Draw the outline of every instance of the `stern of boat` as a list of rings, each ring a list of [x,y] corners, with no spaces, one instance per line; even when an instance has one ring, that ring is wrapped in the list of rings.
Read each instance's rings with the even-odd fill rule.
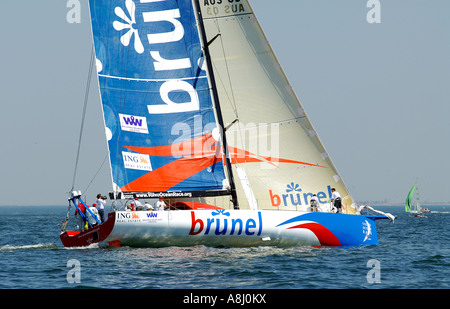
[[[60,234],[60,238],[64,247],[85,247],[97,243],[103,243],[110,234],[114,227],[115,223],[115,212],[113,212],[108,214],[107,220],[103,223],[95,226],[87,230],[81,231],[65,231]]]

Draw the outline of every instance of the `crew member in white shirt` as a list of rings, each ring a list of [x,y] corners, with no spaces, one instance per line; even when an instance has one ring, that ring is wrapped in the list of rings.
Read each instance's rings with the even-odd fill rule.
[[[98,211],[96,207],[96,206],[95,202],[92,206],[89,206],[89,210],[91,211],[86,210],[86,216],[89,223],[92,227],[96,226],[98,224],[97,220],[101,222],[100,218],[99,217]]]
[[[160,196],[158,202],[157,201],[155,208],[157,209],[155,210],[160,210],[164,211],[165,209],[165,207],[166,205],[162,196]]]
[[[331,201],[334,205],[336,208],[336,213],[340,213],[342,212],[341,209],[342,205],[341,198],[340,194],[337,192],[335,188],[332,188],[331,191],[332,192]]]
[[[147,211],[151,211],[153,210],[153,206],[148,203],[150,202],[146,201],[144,205],[144,209]]]
[[[312,198],[311,196],[310,204],[311,208],[311,212],[316,212],[318,211],[317,208],[319,204],[319,201],[316,195],[317,194],[313,194]]]
[[[144,210],[144,208],[142,204],[136,196],[134,203],[135,205],[135,209],[138,210]]]
[[[101,195],[102,194],[97,194],[97,200],[96,202],[97,206],[96,206],[100,219],[102,223],[106,221],[106,218],[104,210],[106,203],[105,199],[107,198]]]

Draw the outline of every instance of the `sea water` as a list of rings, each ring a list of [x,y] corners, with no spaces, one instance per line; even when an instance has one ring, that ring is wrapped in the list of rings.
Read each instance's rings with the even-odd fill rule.
[[[69,289],[82,288],[131,289],[259,289],[394,289],[402,288],[439,289],[450,289],[450,234],[448,226],[450,206],[431,206],[432,213],[426,214],[426,218],[417,218],[404,212],[403,207],[377,207],[381,210],[399,216],[393,224],[388,220],[377,220],[379,245],[362,247],[298,247],[286,248],[266,247],[244,248],[216,248],[201,246],[190,247],[138,248],[125,247],[108,249],[99,248],[95,245],[80,249],[69,249],[62,246],[59,237],[61,221],[65,218],[67,207],[55,206],[40,206],[16,207],[2,206],[0,210],[0,289]]]

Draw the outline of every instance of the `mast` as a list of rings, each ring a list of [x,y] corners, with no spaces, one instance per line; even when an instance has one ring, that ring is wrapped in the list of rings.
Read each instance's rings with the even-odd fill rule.
[[[202,42],[205,59],[207,66],[208,74],[211,85],[214,103],[213,103],[216,110],[220,133],[224,149],[224,152],[227,170],[227,174],[230,184],[231,195],[233,204],[235,209],[239,209],[238,201],[237,199],[236,188],[233,175],[226,136],[224,129],[225,128],[218,96],[216,84],[209,51],[209,45],[207,39],[201,11],[200,7],[199,0],[193,0],[194,10],[197,14],[197,18],[200,37]]]
[[[419,186],[417,185],[416,188],[416,211],[417,213],[421,212],[420,202],[419,195]],[[417,181],[416,183],[417,184]]]

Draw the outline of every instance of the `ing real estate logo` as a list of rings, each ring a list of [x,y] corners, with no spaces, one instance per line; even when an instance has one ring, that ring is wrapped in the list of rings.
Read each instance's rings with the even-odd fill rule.
[[[132,169],[148,171],[152,171],[152,168],[149,155],[134,153],[122,151],[123,163],[124,161],[124,167],[128,169]]]

